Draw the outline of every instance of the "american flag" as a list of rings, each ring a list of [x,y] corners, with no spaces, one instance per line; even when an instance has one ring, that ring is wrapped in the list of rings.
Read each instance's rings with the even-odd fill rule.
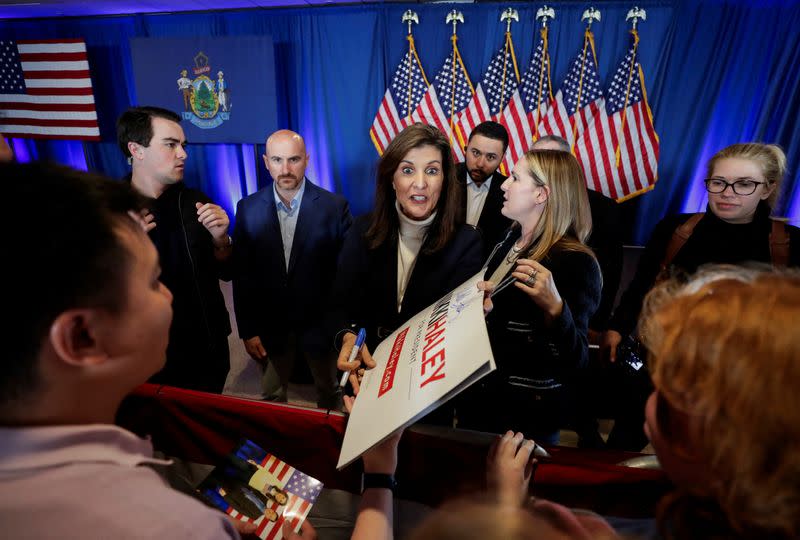
[[[519,78],[511,35],[507,31],[504,43],[493,58],[469,103],[461,114],[456,128],[459,139],[462,145],[466,144],[470,132],[480,123],[489,120],[499,121],[499,117],[508,101],[517,88]]]
[[[509,134],[509,145],[502,164],[506,171],[510,171],[515,163],[530,147],[533,141],[538,137],[535,128],[546,113],[547,109],[552,98],[552,92],[550,74],[550,62],[547,41],[548,28],[544,27],[540,32],[540,39],[537,45],[528,68],[523,76],[519,86],[513,94],[503,112],[500,121],[506,128]]]
[[[35,138],[98,140],[100,136],[85,43],[82,39],[64,40],[18,41],[0,40],[0,132],[8,135]]]
[[[282,538],[282,528],[285,521],[290,521],[292,528],[297,532],[322,490],[323,484],[319,481],[297,470],[271,454],[266,454],[259,464],[268,469],[284,485],[280,486],[289,496],[285,506],[280,506],[274,501],[268,506],[280,514],[275,522],[269,520],[262,516],[252,521],[257,525],[256,534],[264,540],[278,540]],[[238,512],[230,506],[224,511],[233,517],[243,521],[251,521],[248,517]]]
[[[409,50],[405,55],[395,71],[390,84],[385,93],[370,130],[370,136],[379,154],[382,155],[386,148],[394,137],[406,127],[414,122],[411,116],[427,89],[428,83],[418,57],[414,44],[413,37],[409,34]]]
[[[464,162],[463,146],[455,136],[453,126],[457,119],[457,114],[466,107],[473,95],[472,85],[458,50],[455,36],[453,36],[453,50],[447,57],[443,65],[412,116],[416,120],[437,127],[449,138],[455,162]]]
[[[630,47],[615,73],[610,85],[606,107],[608,113],[599,115],[592,129],[587,130],[583,137],[589,139],[584,146],[597,147],[601,139],[611,141],[610,165],[604,160],[586,170],[587,186],[617,200],[623,200],[652,189],[657,178],[657,165],[659,154],[659,139],[654,129],[652,113],[646,99],[646,92],[643,72],[636,53],[639,39],[637,31],[633,29]]]
[[[603,97],[597,67],[593,35],[588,29],[585,33],[583,46],[572,62],[566,78],[551,104],[550,108],[538,127],[538,133],[558,135],[567,140],[572,147],[587,126],[593,122],[595,116],[604,108]]]

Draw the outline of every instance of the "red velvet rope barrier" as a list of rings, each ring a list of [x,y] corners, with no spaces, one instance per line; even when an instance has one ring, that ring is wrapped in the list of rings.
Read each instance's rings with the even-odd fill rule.
[[[138,434],[151,436],[155,448],[169,455],[193,462],[211,464],[219,462],[241,438],[249,438],[270,452],[308,474],[321,480],[327,487],[357,492],[360,485],[359,466],[351,466],[340,472],[335,469],[345,429],[345,417],[339,413],[185,390],[172,387],[144,384],[125,400],[118,416],[120,425]],[[655,503],[668,487],[662,471],[618,466],[619,462],[640,455],[632,453],[555,447],[548,448],[553,458],[539,463],[532,493],[567,505],[584,507],[606,514],[636,517],[652,516]],[[482,487],[485,479],[486,444],[449,440],[437,436],[409,431],[404,435],[400,447],[400,464],[397,474],[400,485],[399,496],[428,504],[437,504],[443,500]]]

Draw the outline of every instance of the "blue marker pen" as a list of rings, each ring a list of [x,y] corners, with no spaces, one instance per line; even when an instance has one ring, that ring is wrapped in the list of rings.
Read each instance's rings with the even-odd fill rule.
[[[365,328],[361,328],[357,336],[356,342],[349,356],[348,363],[353,362],[364,343],[366,335],[366,331]],[[349,371],[344,372],[340,381],[340,387],[344,387],[351,372]]]

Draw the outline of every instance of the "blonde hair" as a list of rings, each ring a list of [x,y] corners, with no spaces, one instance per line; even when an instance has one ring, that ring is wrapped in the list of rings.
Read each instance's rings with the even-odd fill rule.
[[[538,185],[548,186],[550,193],[544,209],[534,231],[532,243],[527,250],[527,257],[538,261],[545,257],[552,247],[557,245],[565,249],[585,252],[594,255],[585,242],[591,231],[592,223],[583,171],[573,155],[559,150],[530,150],[523,155],[528,173]]]
[[[776,203],[779,196],[782,182],[787,170],[787,161],[784,151],[778,146],[773,144],[753,143],[739,143],[728,146],[716,153],[708,163],[707,176],[711,177],[716,164],[723,159],[736,158],[749,160],[759,165],[767,185],[773,188],[771,194],[766,200],[771,209],[775,208]]]
[[[682,486],[662,505],[660,516],[676,538],[691,538],[710,525],[721,529],[725,536],[744,538],[797,538],[800,532],[800,391],[800,334],[795,327],[800,314],[800,273],[716,269],[702,272],[683,288],[670,281],[657,287],[648,295],[640,324],[651,356],[650,367],[655,388],[667,411],[658,411],[658,428],[669,438],[669,420],[673,411],[688,415],[691,454],[708,469],[710,481],[691,486]]]

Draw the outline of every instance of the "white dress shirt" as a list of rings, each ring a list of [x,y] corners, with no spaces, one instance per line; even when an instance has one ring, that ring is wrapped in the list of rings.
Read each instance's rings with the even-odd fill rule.
[[[286,268],[288,270],[291,253],[296,226],[305,186],[305,179],[303,179],[300,187],[293,199],[290,202],[290,206],[286,206],[281,199],[274,184],[273,185],[274,197],[281,234],[284,252]]]
[[[493,174],[479,186],[474,182],[467,171],[466,195],[467,199],[466,221],[470,225],[477,226],[490,188],[493,177]]]

